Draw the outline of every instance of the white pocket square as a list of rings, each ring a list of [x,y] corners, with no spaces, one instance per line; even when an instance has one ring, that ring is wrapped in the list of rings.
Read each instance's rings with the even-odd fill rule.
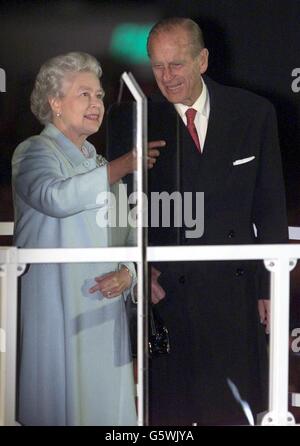
[[[234,166],[242,164],[247,163],[255,159],[255,156],[250,156],[252,157],[242,158],[244,159],[239,159],[233,162],[233,164]]]

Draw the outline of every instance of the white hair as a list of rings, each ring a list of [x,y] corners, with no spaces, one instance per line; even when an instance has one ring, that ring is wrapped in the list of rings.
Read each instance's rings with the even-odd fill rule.
[[[67,75],[82,72],[92,72],[100,79],[102,75],[102,70],[98,61],[92,56],[83,52],[71,52],[69,53],[52,58],[45,62],[40,69],[35,81],[35,85],[30,97],[31,109],[32,112],[41,123],[45,125],[52,121],[52,111],[49,102],[49,97],[63,97],[63,82]]]

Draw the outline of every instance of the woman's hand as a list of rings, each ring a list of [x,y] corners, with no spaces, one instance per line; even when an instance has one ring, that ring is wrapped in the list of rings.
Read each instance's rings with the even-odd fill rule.
[[[137,152],[135,148],[124,155],[108,163],[108,176],[110,185],[115,183],[125,176],[131,173],[137,169]],[[159,148],[165,147],[166,142],[162,140],[158,140],[156,141],[152,141],[148,143],[148,157],[147,155],[148,163],[148,168],[150,169],[155,165],[156,160],[160,153]]]
[[[127,267],[123,267],[119,270],[121,271],[113,272],[94,278],[97,284],[88,290],[92,294],[98,291],[100,291],[104,297],[109,298],[113,298],[120,295],[124,291],[130,287],[132,282],[132,277]]]

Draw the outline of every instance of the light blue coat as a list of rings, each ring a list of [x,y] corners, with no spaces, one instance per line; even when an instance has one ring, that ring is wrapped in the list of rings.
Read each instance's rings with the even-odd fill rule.
[[[117,263],[84,264],[32,265],[21,279],[20,389],[19,396],[19,421],[26,425],[136,425],[136,418],[132,364],[124,296],[106,300],[99,292],[93,295],[87,292],[96,277],[111,271],[116,271],[121,266]],[[99,194],[108,190],[107,165],[102,165],[103,158],[97,156],[94,147],[86,141],[85,147],[89,154],[87,158],[54,125],[49,124],[40,135],[29,138],[17,147],[12,160],[15,216],[15,245],[24,248],[79,248],[117,246],[132,244],[128,227],[112,231],[97,224],[97,213],[108,208]],[[126,265],[134,272],[133,264]]]

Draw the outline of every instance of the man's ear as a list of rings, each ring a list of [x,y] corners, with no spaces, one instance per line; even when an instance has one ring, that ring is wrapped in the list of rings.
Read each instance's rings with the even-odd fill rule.
[[[49,104],[52,110],[55,115],[61,114],[61,99],[58,97],[48,97]]]
[[[200,73],[203,74],[205,73],[208,67],[209,50],[208,52],[207,48],[204,48],[200,51],[199,58],[199,63]]]

